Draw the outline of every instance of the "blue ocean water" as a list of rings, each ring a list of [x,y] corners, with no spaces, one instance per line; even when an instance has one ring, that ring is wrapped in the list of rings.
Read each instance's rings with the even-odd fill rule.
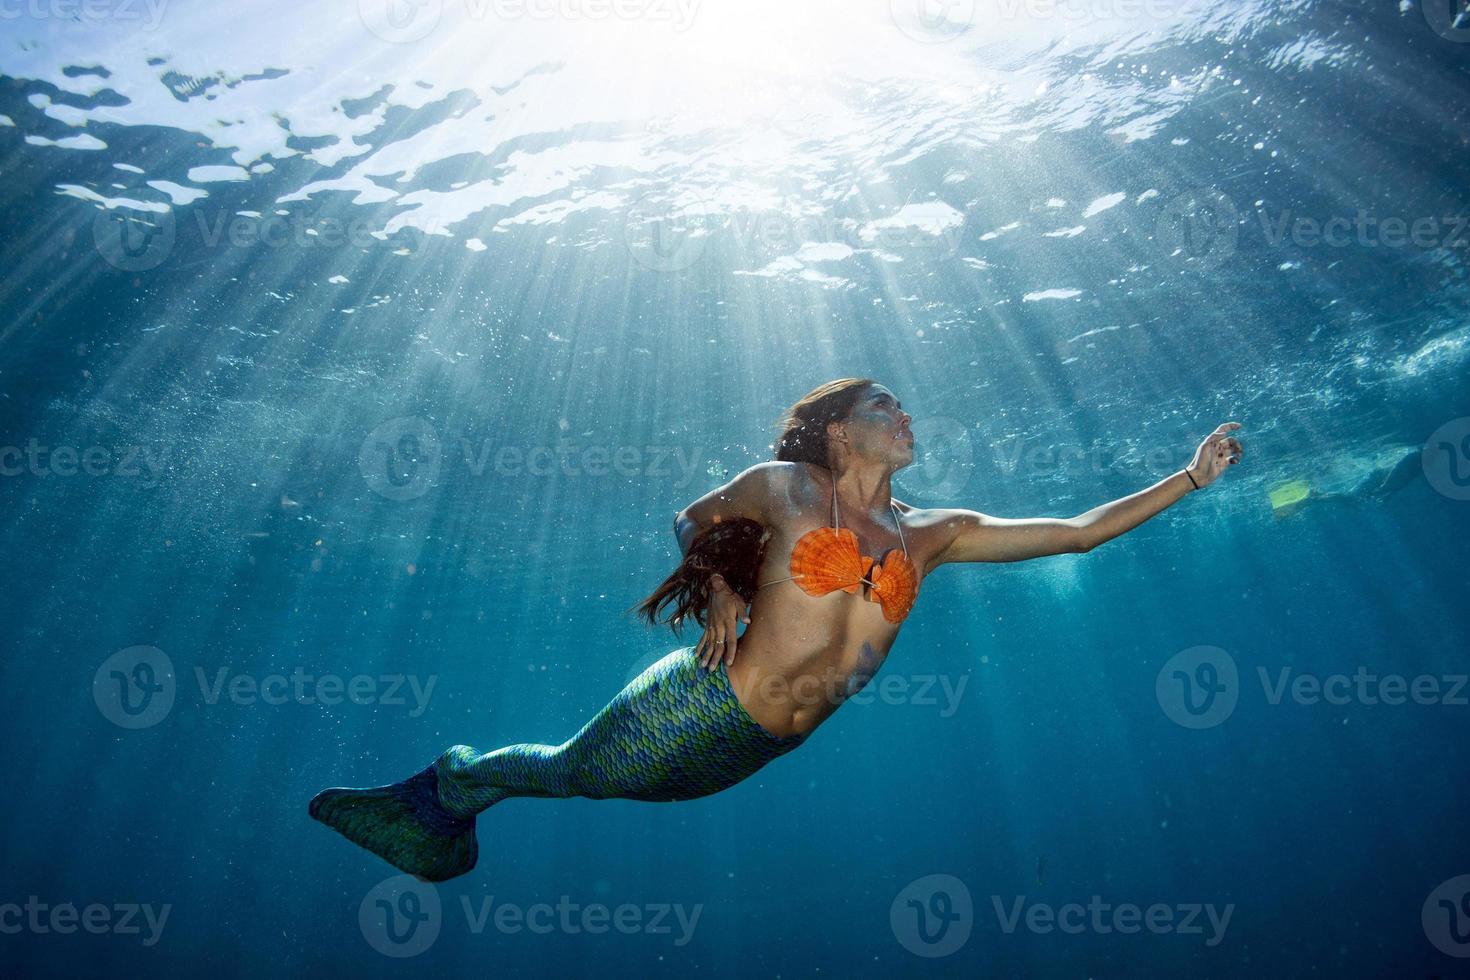
[[[1197,977],[1470,975],[1465,546],[1470,525],[1469,24],[1448,2],[677,3],[157,3],[24,1],[0,7],[0,466],[3,741],[12,765],[0,827],[0,974],[7,976],[796,976]],[[1219,422],[1241,421],[1245,463],[1141,528],[1088,554],[937,570],[880,676],[793,753],[721,795],[684,803],[510,800],[481,819],[481,867],[442,886],[413,885],[308,819],[305,802],[322,786],[386,783],[417,770],[448,745],[564,740],[646,665],[686,641],[626,615],[675,562],[674,511],[769,453],[775,417],[820,381],[876,376],[913,412],[920,455],[897,479],[900,500],[1012,516],[1073,515],[1166,477]]]

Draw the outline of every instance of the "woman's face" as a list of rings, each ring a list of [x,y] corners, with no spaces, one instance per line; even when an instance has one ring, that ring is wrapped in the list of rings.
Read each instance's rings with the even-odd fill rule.
[[[911,417],[901,409],[901,404],[893,393],[884,386],[876,384],[866,389],[853,408],[843,427],[850,448],[854,454],[865,460],[890,464],[896,470],[910,464],[914,455],[914,438],[911,428]]]

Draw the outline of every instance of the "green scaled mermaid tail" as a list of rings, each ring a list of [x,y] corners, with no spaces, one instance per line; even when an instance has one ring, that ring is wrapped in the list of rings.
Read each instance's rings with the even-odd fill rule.
[[[310,815],[399,868],[429,881],[442,881],[469,871],[476,864],[475,816],[496,803],[512,797],[623,799],[650,801],[688,800],[717,793],[751,776],[768,763],[803,744],[806,734],[777,736],[757,724],[737,698],[723,663],[714,673],[702,669],[689,646],[666,655],[637,676],[569,740],[558,745],[514,744],[484,754],[464,745],[451,746],[433,765],[403,783],[367,790],[328,789],[311,801]]]
[[[403,871],[428,881],[442,881],[464,874],[475,866],[478,854],[474,817],[458,817],[445,810],[438,800],[436,767],[432,765],[411,778],[391,785],[367,789],[328,788],[315,796],[309,804],[309,815]]]

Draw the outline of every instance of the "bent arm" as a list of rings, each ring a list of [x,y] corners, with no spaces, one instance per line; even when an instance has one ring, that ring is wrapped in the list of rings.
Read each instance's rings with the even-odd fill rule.
[[[768,525],[772,502],[785,494],[792,463],[771,462],[758,464],[742,472],[726,484],[711,491],[688,505],[675,516],[674,529],[682,553],[686,553],[691,543],[698,533],[721,521],[746,518]]]

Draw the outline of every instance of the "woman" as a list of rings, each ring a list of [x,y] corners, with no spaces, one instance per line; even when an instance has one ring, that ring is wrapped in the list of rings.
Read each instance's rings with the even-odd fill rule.
[[[327,789],[311,800],[310,815],[405,871],[434,882],[466,873],[476,862],[475,815],[512,796],[618,798],[668,802],[708,795],[729,787],[795,747],[879,670],[928,572],[945,563],[1017,561],[1046,555],[1086,552],[1144,522],[1192,491],[1208,485],[1243,453],[1232,422],[1222,425],[1199,446],[1189,466],[1151,487],[1069,519],[999,519],[964,509],[917,509],[891,499],[891,477],[914,459],[911,419],[888,388],[868,379],[843,379],[820,386],[795,404],[784,417],[775,461],[755,466],[686,507],[674,522],[684,561],[638,609],[653,622],[669,607],[675,629],[693,619],[705,627],[697,645],[676,650],[640,674],[579,732],[561,746],[515,745],[482,754],[466,746],[453,746],[423,771],[403,782],[372,789]]]

